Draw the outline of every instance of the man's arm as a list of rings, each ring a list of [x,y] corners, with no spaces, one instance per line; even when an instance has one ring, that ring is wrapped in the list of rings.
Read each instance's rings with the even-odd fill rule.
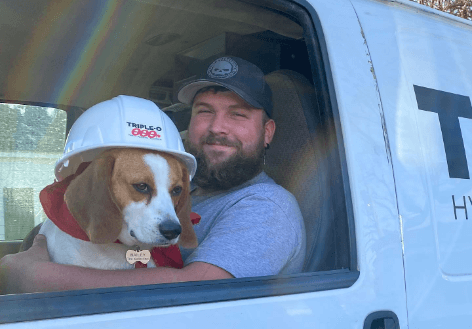
[[[42,235],[37,235],[31,248],[24,252],[6,256],[0,260],[0,293],[7,294],[34,292],[42,292],[124,286],[178,282],[210,280],[229,278],[234,277],[226,271],[216,266],[202,262],[195,262],[181,269],[167,268],[147,268],[135,270],[101,270],[58,264],[50,262],[46,238]]]

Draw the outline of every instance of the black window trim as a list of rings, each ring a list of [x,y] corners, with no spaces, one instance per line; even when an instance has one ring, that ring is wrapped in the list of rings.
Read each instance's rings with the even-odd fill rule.
[[[305,273],[288,276],[274,276],[208,281],[175,283],[111,288],[105,288],[45,293],[38,293],[0,296],[0,324],[24,321],[30,321],[118,312],[177,306],[265,297],[338,289],[350,286],[357,280],[359,273],[345,269],[325,272],[311,273]]]
[[[334,124],[336,133],[345,199],[348,225],[348,260],[349,268],[322,272],[313,272],[287,276],[274,276],[212,281],[194,282],[80,290],[59,292],[12,295],[0,296],[0,323],[6,323],[98,314],[176,306],[254,298],[287,295],[352,287],[359,277],[355,239],[354,217],[340,120],[331,72],[322,28],[317,14],[305,0],[295,0],[299,3],[288,0],[241,0],[277,11],[298,21],[304,27],[304,37],[308,50],[310,62],[312,66],[313,79],[319,95],[320,107]]]

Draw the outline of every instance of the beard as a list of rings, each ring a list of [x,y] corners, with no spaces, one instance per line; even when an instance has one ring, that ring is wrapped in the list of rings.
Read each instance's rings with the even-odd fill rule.
[[[249,152],[243,152],[241,141],[231,141],[224,137],[218,137],[211,133],[203,137],[199,141],[198,146],[187,140],[185,146],[188,152],[195,156],[197,163],[197,170],[192,182],[204,189],[213,191],[218,190],[226,190],[239,185],[251,179],[261,172],[263,167],[263,160],[265,151],[264,146],[264,137],[262,134],[257,143],[255,151]],[[218,163],[212,164],[203,149],[203,144],[216,144],[235,147],[237,152],[227,159]]]

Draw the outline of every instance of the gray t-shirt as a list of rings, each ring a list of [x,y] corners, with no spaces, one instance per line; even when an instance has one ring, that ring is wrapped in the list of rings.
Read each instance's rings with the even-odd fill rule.
[[[206,262],[217,266],[232,274],[235,278],[258,276],[299,273],[302,269],[305,255],[306,239],[303,219],[296,200],[292,194],[277,184],[263,172],[244,184],[222,192],[216,192],[203,195],[192,196],[192,210],[202,217],[200,223],[194,226],[199,244],[196,249],[181,249],[184,265],[194,262]]]

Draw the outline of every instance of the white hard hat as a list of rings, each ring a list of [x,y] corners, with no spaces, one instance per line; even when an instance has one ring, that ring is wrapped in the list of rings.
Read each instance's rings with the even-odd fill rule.
[[[81,163],[91,161],[104,151],[112,148],[129,147],[156,150],[172,154],[180,159],[186,164],[189,171],[190,179],[194,176],[196,169],[196,162],[195,157],[185,151],[180,135],[175,125],[168,116],[151,101],[135,97],[122,95],[93,106],[82,114],[73,125],[68,135],[63,156],[56,162],[55,175],[59,182],[68,176],[74,174]]]

